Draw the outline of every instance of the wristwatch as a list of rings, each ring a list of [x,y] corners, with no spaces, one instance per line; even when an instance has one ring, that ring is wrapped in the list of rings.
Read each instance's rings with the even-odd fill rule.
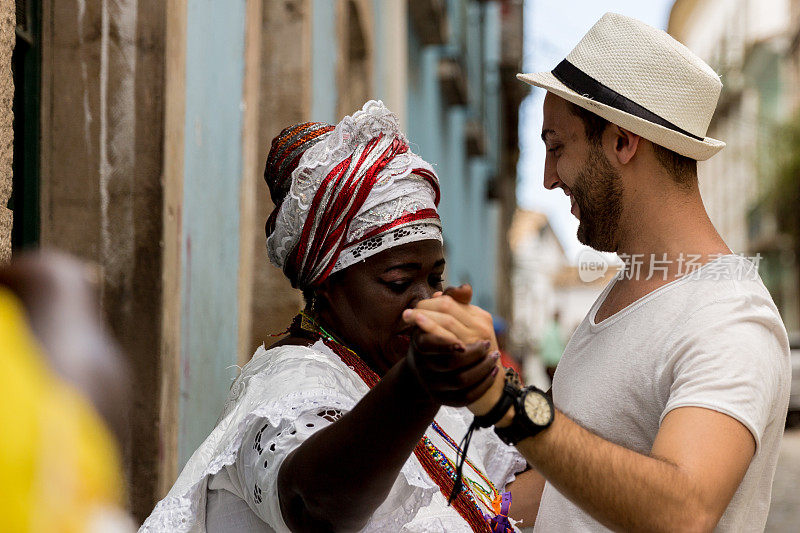
[[[501,420],[513,405],[515,411],[511,425],[501,428],[494,427],[495,432],[506,444],[515,445],[523,439],[537,434],[548,427],[553,421],[555,411],[550,391],[546,393],[533,386],[522,388],[520,378],[513,369],[506,368],[505,382],[501,397],[491,410],[483,415],[474,417],[472,426],[484,428],[492,426]]]
[[[534,386],[530,386],[520,389],[516,387],[512,404],[515,410],[511,425],[501,428],[495,427],[494,431],[502,441],[509,445],[515,445],[525,438],[534,436],[550,426],[554,418],[555,411],[551,396]],[[504,387],[504,396],[506,391]]]

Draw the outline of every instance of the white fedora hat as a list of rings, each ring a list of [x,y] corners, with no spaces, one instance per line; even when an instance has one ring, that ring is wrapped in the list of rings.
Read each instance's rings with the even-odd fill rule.
[[[518,74],[517,78],[532,85],[541,87],[616,124],[648,140],[692,159],[706,160],[725,147],[725,142],[706,137],[707,130],[717,103],[722,85],[717,74],[703,61],[683,45],[664,32],[651,27],[635,19],[614,13],[606,13],[587,33],[565,59],[550,72]]]

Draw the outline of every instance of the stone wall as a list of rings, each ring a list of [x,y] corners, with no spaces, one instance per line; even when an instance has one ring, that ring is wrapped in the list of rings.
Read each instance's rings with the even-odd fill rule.
[[[15,4],[13,0],[0,0],[0,263],[7,261],[11,254],[12,213],[6,206],[11,195],[12,185],[13,137],[13,100],[14,88],[11,68],[12,54],[15,43]]]

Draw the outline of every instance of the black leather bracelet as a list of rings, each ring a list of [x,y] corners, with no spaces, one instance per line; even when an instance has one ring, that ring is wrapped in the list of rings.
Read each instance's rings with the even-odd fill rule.
[[[517,395],[517,390],[513,385],[506,383],[503,388],[502,394],[500,398],[490,411],[483,415],[474,417],[473,425],[483,428],[489,427],[500,421],[514,403]]]

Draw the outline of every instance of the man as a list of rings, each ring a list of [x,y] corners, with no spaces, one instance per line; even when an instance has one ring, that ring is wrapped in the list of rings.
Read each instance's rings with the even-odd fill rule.
[[[511,507],[511,517],[535,517],[535,531],[661,530],[666,531],[754,531],[764,529],[788,400],[790,377],[788,341],[778,312],[751,262],[732,254],[711,223],[700,198],[695,161],[710,158],[725,144],[705,136],[722,86],[713,70],[671,37],[636,20],[608,13],[593,27],[563,62],[550,73],[522,74],[519,79],[546,89],[542,135],[547,148],[543,182],[549,190],[561,189],[572,199],[572,212],[579,220],[578,239],[598,250],[618,253],[627,267],[611,282],[573,335],[555,372],[550,410],[534,389],[498,393],[475,409],[477,426],[492,425],[520,450],[538,474],[526,477],[527,490],[537,494],[538,510]],[[480,314],[457,290],[447,296],[424,301],[404,316],[426,332],[415,338],[417,347],[441,338],[467,339],[487,331]]]

